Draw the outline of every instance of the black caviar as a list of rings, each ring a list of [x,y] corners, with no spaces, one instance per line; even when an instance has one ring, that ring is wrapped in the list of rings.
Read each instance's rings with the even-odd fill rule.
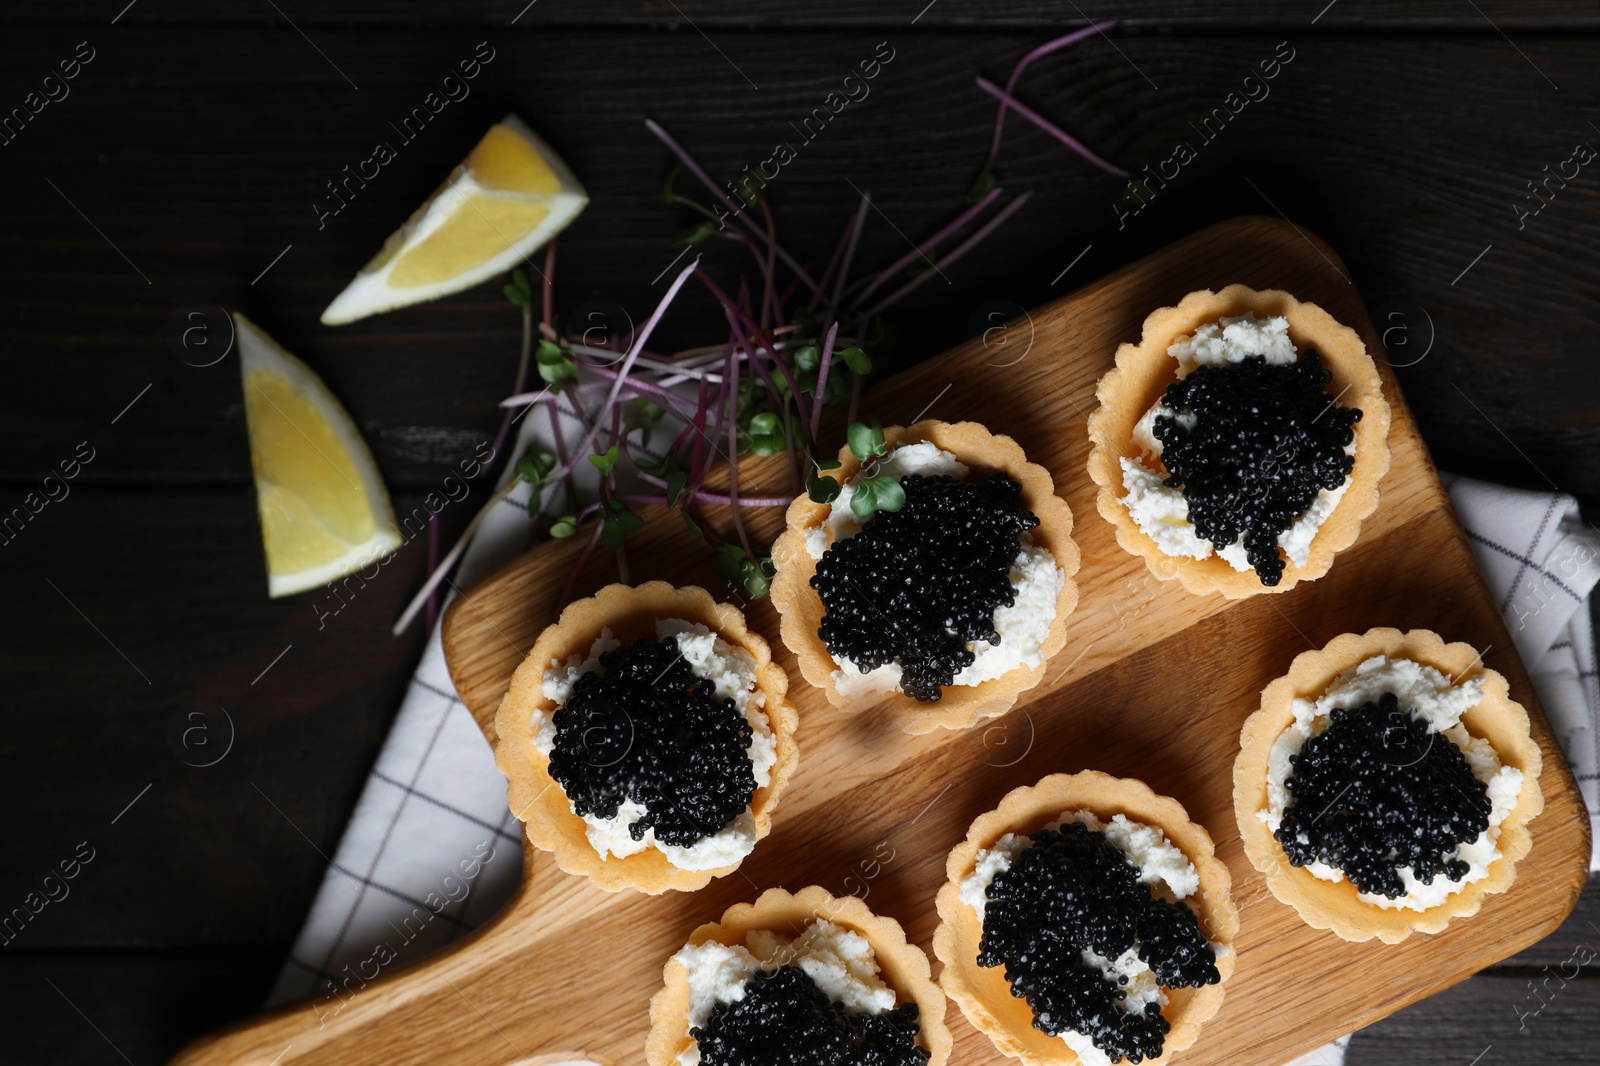
[[[1375,703],[1333,710],[1328,725],[1293,755],[1285,785],[1290,797],[1275,837],[1295,867],[1319,861],[1337,868],[1361,891],[1398,899],[1407,893],[1397,869],[1410,866],[1417,880],[1430,884],[1436,875],[1459,881],[1469,872],[1468,862],[1448,857],[1462,844],[1476,840],[1488,827],[1491,808],[1487,786],[1474,775],[1459,748],[1412,709],[1402,707],[1392,693],[1386,693]]]
[[[1159,1057],[1170,1025],[1153,1002],[1135,1014],[1118,1005],[1124,989],[1082,958],[1085,948],[1114,961],[1132,946],[1165,988],[1196,987],[1221,981],[1214,954],[1193,911],[1183,902],[1158,898],[1139,879],[1140,869],[1101,832],[1070,820],[1058,829],[1033,833],[1028,847],[988,885],[978,961],[981,966],[1003,966],[1014,997],[1024,998],[1033,1010],[1035,1028],[1054,1037],[1071,1030],[1088,1036],[1108,1057],[1138,1062]]]
[[[937,701],[954,676],[976,659],[969,646],[974,641],[1000,642],[992,620],[996,607],[1012,605],[1016,594],[1008,576],[1019,551],[1018,536],[1038,525],[1038,517],[1017,505],[1020,486],[1004,473],[995,473],[976,485],[945,476],[905,475],[900,482],[906,498],[898,512],[875,511],[856,535],[830,546],[811,581],[826,608],[818,634],[836,660],[849,658],[863,673],[896,661],[902,666],[901,689],[921,702]]]
[[[917,1004],[911,1002],[879,1014],[847,1013],[842,1004],[831,999],[798,966],[786,965],[771,971],[756,971],[745,987],[741,1001],[716,1004],[706,1024],[690,1031],[700,1049],[702,1066],[921,1066],[929,1060],[931,1052],[915,1044],[919,1032]]]
[[[1321,489],[1336,490],[1350,473],[1354,458],[1344,452],[1363,413],[1357,408],[1340,406],[1323,388],[1332,379],[1315,351],[1307,349],[1294,364],[1270,364],[1257,355],[1237,363],[1198,366],[1183,379],[1168,386],[1161,404],[1169,410],[1154,419],[1153,434],[1163,445],[1161,459],[1168,472],[1166,483],[1182,490],[1196,535],[1221,549],[1242,539],[1250,563],[1264,586],[1278,585],[1284,566],[1277,539],[1310,507]],[[1186,428],[1173,414],[1194,415],[1193,428]]]
[[[599,656],[601,670],[580,675],[564,705],[555,712],[556,739],[550,757],[550,774],[561,786],[577,814],[613,818],[625,799],[642,804],[647,811],[628,827],[632,838],[639,841],[653,827],[658,842],[687,847],[720,831],[747,808],[757,785],[747,751],[754,732],[731,699],[717,697],[714,682],[697,676],[682,657],[677,641],[640,639]]]

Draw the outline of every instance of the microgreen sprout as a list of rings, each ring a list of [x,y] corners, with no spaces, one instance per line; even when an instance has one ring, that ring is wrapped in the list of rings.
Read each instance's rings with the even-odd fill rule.
[[[871,425],[852,423],[847,433],[847,442],[852,454],[862,463],[861,472],[853,482],[850,503],[851,512],[859,519],[865,520],[878,511],[898,511],[905,502],[905,493],[898,481],[891,476],[877,473],[879,460],[888,453],[888,448],[881,425],[875,420]]]
[[[815,471],[807,476],[806,485],[808,497],[815,503],[829,503],[839,495],[841,488],[839,481],[824,472],[837,469],[842,465],[838,460],[812,460]]]
[[[544,340],[539,343],[535,355],[539,375],[550,387],[552,392],[559,392],[578,381],[576,367],[567,350],[552,341]]]
[[[968,203],[930,237],[884,268],[868,272],[853,269],[872,201],[865,195],[854,205],[822,274],[815,276],[779,242],[766,180],[719,183],[656,121],[645,124],[674,160],[659,190],[664,203],[690,216],[677,241],[699,246],[725,279],[738,256],[748,269],[724,290],[698,258],[680,270],[647,320],[621,341],[564,336],[554,325],[555,243],[547,245],[538,286],[519,265],[503,288],[507,300],[522,311],[522,349],[518,375],[494,444],[497,453],[513,424],[535,425],[550,451],[532,446],[524,451],[394,627],[397,634],[429,603],[493,506],[524,481],[533,487],[527,506],[556,540],[588,531],[556,610],[566,605],[594,549],[614,550],[620,580],[630,579],[625,542],[646,520],[634,507],[675,509],[688,529],[710,546],[718,572],[753,598],[765,595],[774,571],[770,556],[759,551],[743,519],[747,509],[785,506],[801,492],[816,503],[832,503],[843,491],[833,450],[822,445],[825,408],[842,409],[847,444],[863,466],[852,486],[851,509],[860,518],[902,507],[906,495],[897,480],[876,472],[887,447],[881,426],[856,421],[864,380],[890,359],[897,334],[884,312],[972,249],[1027,202],[1027,191],[1004,202],[995,167],[1006,114],[1024,117],[1102,169],[1121,173],[1013,97],[1019,75],[1036,60],[1112,25],[1099,23],[1036,47],[1017,63],[1003,87],[980,81],[979,87],[999,101],[991,151],[969,191]],[[715,298],[728,329],[708,334],[702,344],[670,353],[646,349],[652,335],[691,275]],[[753,496],[741,490],[741,456],[786,456],[789,495]],[[599,474],[599,485],[580,493],[573,471],[586,463]],[[726,460],[727,493],[707,490],[707,480]],[[523,390],[534,369],[545,387],[537,392]],[[668,426],[672,440],[652,440]]]
[[[875,420],[871,425],[860,423],[852,423],[847,432],[847,443],[851,451],[863,466],[886,453],[887,447],[881,424]]]
[[[546,479],[557,463],[556,457],[540,450],[534,446],[529,446],[524,452],[516,466],[518,475],[524,480],[537,487],[543,485]]]
[[[590,454],[586,459],[604,476],[610,476],[614,470],[619,458],[619,444],[614,444],[603,453]]]
[[[510,302],[518,306],[529,306],[532,300],[531,287],[527,274],[521,267],[516,267],[512,274],[512,281],[506,284],[503,291]]]
[[[614,550],[621,547],[627,536],[643,527],[644,519],[620,500],[613,499],[605,502],[601,509],[604,513],[601,540],[602,546]]]
[[[714,554],[713,559],[716,572],[731,584],[741,589],[752,598],[760,598],[766,595],[776,569],[770,556],[752,558],[738,545],[724,544]]]

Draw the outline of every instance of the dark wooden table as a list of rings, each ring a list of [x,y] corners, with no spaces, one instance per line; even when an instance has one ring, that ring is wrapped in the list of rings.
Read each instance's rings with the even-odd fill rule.
[[[955,213],[985,154],[995,108],[973,76],[1001,80],[1023,51],[1092,17],[1121,17],[1123,25],[1031,70],[1021,97],[1130,171],[1159,168],[1187,140],[1196,156],[1136,215],[1118,201],[1124,186],[1019,122],[1008,125],[1000,180],[1033,201],[985,245],[897,309],[902,364],[961,340],[989,307],[1031,307],[1210,222],[1239,213],[1282,214],[1331,242],[1392,342],[1407,398],[1440,467],[1534,488],[1561,488],[1600,508],[1600,261],[1600,163],[1541,185],[1581,144],[1600,145],[1600,13],[1592,3],[1445,0],[1078,4],[1026,0],[666,2],[252,0],[9,4],[0,15],[0,122],[34,92],[58,97],[5,130],[1,153],[0,310],[9,383],[0,395],[0,514],[20,504],[63,459],[94,457],[0,552],[5,712],[0,913],[8,913],[84,843],[96,858],[0,952],[0,1061],[156,1064],[188,1038],[258,1008],[296,932],[397,705],[422,639],[387,632],[426,567],[417,543],[323,629],[307,598],[267,601],[235,360],[210,365],[170,341],[173,316],[202,303],[245,311],[322,373],[368,435],[398,506],[408,510],[495,428],[515,368],[518,320],[496,285],[335,330],[317,324],[320,309],[496,118],[514,108],[559,149],[588,185],[594,204],[562,239],[557,294],[563,312],[602,298],[644,315],[687,218],[659,199],[667,155],[642,124],[656,117],[720,176],[757,162],[883,41],[895,52],[866,99],[843,110],[770,189],[788,245],[806,259],[823,259],[862,188],[882,209],[863,239],[862,262],[885,264]],[[1568,924],[1544,943],[1359,1035],[1351,1063],[1591,1063],[1600,1044],[1600,973],[1570,965],[1600,948],[1600,903],[1591,891]],[[319,220],[312,204],[483,40],[495,54],[466,99],[450,104],[336,215]],[[224,761],[198,769],[175,756],[168,730],[195,708],[226,708],[237,733]],[[661,344],[692,344],[716,325],[714,306],[692,292],[662,329]],[[1196,128],[1235,91],[1255,98],[1210,137]],[[1264,88],[1245,79],[1285,49],[1294,56]],[[72,81],[44,78],[75,60]]]

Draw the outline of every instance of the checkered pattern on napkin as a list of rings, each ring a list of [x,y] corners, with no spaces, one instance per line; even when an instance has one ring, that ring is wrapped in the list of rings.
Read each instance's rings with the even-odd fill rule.
[[[370,980],[450,942],[490,918],[511,895],[521,875],[521,829],[508,812],[504,779],[495,768],[488,744],[453,690],[435,628],[393,727],[269,1002],[309,999],[321,1017],[330,1018]],[[1592,817],[1597,808],[1597,692],[1593,635],[1586,600],[1600,576],[1600,533],[1580,524],[1575,502],[1568,496],[1506,489],[1464,478],[1450,478],[1451,497],[1543,703],[1580,780]],[[526,483],[490,511],[464,560],[455,584],[464,587],[527,545]],[[522,420],[516,452],[532,442],[549,451],[548,423],[541,413]],[[1305,1066],[1339,1066],[1346,1038],[1297,1061]]]

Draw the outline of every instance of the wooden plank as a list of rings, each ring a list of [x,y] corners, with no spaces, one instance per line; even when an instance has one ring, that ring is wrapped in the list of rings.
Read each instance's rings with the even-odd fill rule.
[[[873,390],[864,409],[888,422],[907,419],[955,379],[963,389],[937,401],[930,415],[951,420],[974,418],[1013,436],[1051,472],[1078,519],[1081,600],[1057,674],[991,728],[908,738],[882,714],[841,717],[804,684],[791,691],[803,720],[801,768],[778,812],[773,835],[732,875],[695,894],[608,894],[558,871],[543,852],[528,857],[523,891],[499,919],[454,950],[357,992],[329,1025],[309,1006],[292,1007],[190,1047],[182,1063],[304,1062],[477,1063],[503,1058],[579,1051],[611,1063],[636,1059],[647,1027],[645,1002],[659,984],[661,965],[695,925],[766,885],[820,884],[841,892],[865,855],[884,842],[896,856],[864,890],[872,905],[902,921],[912,941],[928,944],[946,850],[1008,788],[1054,771],[1091,767],[1141,778],[1181,800],[1216,839],[1241,907],[1240,963],[1222,1010],[1184,1060],[1196,1065],[1289,1056],[1431,993],[1547,934],[1569,912],[1584,884],[1588,829],[1579,798],[1392,380],[1385,374],[1395,418],[1382,506],[1327,576],[1286,596],[1263,596],[1231,606],[1150,579],[1142,561],[1122,553],[1093,505],[1094,488],[1083,474],[1086,408],[1117,341],[1133,335],[1146,312],[1208,281],[1284,286],[1365,330],[1360,302],[1321,246],[1276,220],[1242,219],[1214,228],[1034,313],[1035,351],[999,375],[981,373],[990,352],[973,342]],[[1231,767],[1240,723],[1255,708],[1260,689],[1300,650],[1375,624],[1433,627],[1478,645],[1529,708],[1550,769],[1540,780],[1548,802],[1524,876],[1476,918],[1398,946],[1349,945],[1306,926],[1273,898],[1243,857],[1231,808]],[[575,547],[559,541],[526,554],[471,590],[446,619],[446,649],[459,692],[486,724],[514,665],[548,618]],[[631,554],[636,577],[719,584],[674,523],[649,523]],[[1002,1062],[986,1039],[951,1012],[960,1062]],[[770,603],[747,608],[793,676],[793,658],[780,649]],[[1369,980],[1327,980],[1358,965]],[[488,1040],[472,1013],[499,1031],[503,1042]],[[607,579],[591,571],[583,588]]]
[[[1094,18],[1116,17],[1125,27],[1167,32],[1199,28],[1292,28],[1301,32],[1423,30],[1492,33],[1496,25],[1507,31],[1596,26],[1594,7],[1576,0],[1483,0],[1481,15],[1444,0],[1370,2],[1289,9],[1270,0],[1227,0],[1213,4],[1126,0],[1108,9],[1081,9],[1044,0],[906,0],[886,5],[862,5],[843,0],[780,0],[754,5],[717,0],[687,0],[679,5],[662,0],[590,0],[583,4],[535,4],[522,0],[470,0],[445,6],[423,0],[406,0],[377,7],[350,0],[282,5],[282,15],[251,5],[207,5],[198,0],[181,0],[157,5],[138,5],[119,18],[118,26],[250,25],[283,28],[288,18],[301,27],[383,26],[472,27],[503,32],[535,32],[550,26],[633,26],[691,30],[694,26],[732,30],[765,29],[836,29],[869,26],[896,30],[1008,26],[1076,28]],[[102,27],[110,19],[105,6],[78,0],[72,3],[7,9],[0,23],[63,23]]]
[[[0,994],[13,1021],[5,1034],[4,1055],[7,1066],[61,1066],[65,1063],[150,1063],[165,1060],[194,1030],[218,1025],[256,1008],[269,990],[281,964],[281,952],[275,947],[245,946],[232,949],[184,951],[38,953],[9,951],[0,956]]]
[[[364,586],[358,578],[332,592],[268,601],[253,494],[247,488],[210,494],[138,492],[89,486],[50,506],[7,548],[0,583],[10,618],[0,676],[8,696],[4,748],[14,772],[0,775],[0,805],[29,815],[8,821],[0,895],[7,916],[83,841],[96,852],[63,901],[47,905],[7,947],[12,951],[55,947],[288,945],[296,934],[402,697],[425,635],[420,623],[399,640],[388,631],[426,572],[425,544],[409,543]],[[174,745],[168,729],[197,711],[206,732],[190,738],[224,744],[231,723],[234,742],[222,762],[201,766],[211,754]],[[469,517],[462,502],[440,513],[449,530]],[[421,502],[409,493],[396,499],[403,512]]]
[[[1572,956],[1575,945],[1582,944],[1600,948],[1600,874],[1593,874],[1574,909],[1560,927],[1543,940],[1512,956],[1496,967],[1514,971],[1536,971],[1546,967],[1562,968]],[[1587,965],[1600,969],[1600,958]]]
[[[166,345],[167,321],[191,297],[244,310],[322,373],[368,435],[391,486],[431,489],[453,459],[493,432],[516,366],[517,317],[494,285],[334,330],[314,324],[325,303],[498,115],[515,106],[562,151],[588,183],[594,203],[563,240],[556,295],[563,320],[588,300],[612,299],[639,321],[658,299],[674,236],[688,221],[656,197],[667,156],[641,124],[656,116],[720,176],[760,160],[883,36],[865,32],[739,35],[736,58],[761,74],[757,93],[698,34],[553,30],[495,38],[498,53],[464,104],[453,105],[320,232],[310,202],[483,37],[470,31],[324,30],[316,41],[362,88],[357,93],[293,31],[147,29],[105,40],[66,101],[49,107],[9,146],[0,189],[20,204],[0,245],[0,319],[8,323],[14,380],[0,401],[0,482],[13,486],[8,507],[82,438],[105,444],[88,480],[202,486],[248,483],[248,458],[233,363],[188,367]],[[1009,125],[999,170],[1010,192],[1033,189],[1034,199],[983,247],[894,310],[902,367],[948,346],[990,300],[1030,308],[1220,217],[1278,209],[1345,248],[1349,272],[1388,330],[1393,309],[1427,357],[1398,374],[1442,466],[1543,487],[1546,479],[1600,501],[1600,436],[1587,338],[1600,309],[1600,201],[1588,191],[1588,169],[1520,232],[1515,211],[1533,181],[1592,133],[1579,114],[1593,52],[1589,40],[1519,39],[1525,58],[1498,36],[1452,41],[1291,38],[1297,58],[1212,142],[1193,131],[1275,48],[1278,37],[1138,37],[1092,42],[1036,66],[1023,83],[1024,98],[1108,156],[1136,170],[1168,159],[1180,138],[1197,144],[1200,156],[1121,229],[1113,206],[1122,186],[1019,122]],[[846,108],[772,186],[780,227],[802,259],[825,258],[859,188],[871,190],[896,228],[926,235],[957,211],[986,149],[995,106],[971,84],[975,73],[1000,78],[1037,32],[897,36],[897,53],[864,103]],[[0,64],[24,72],[82,38],[66,28],[17,28],[0,39]],[[691,291],[663,324],[662,345],[700,343],[721,321],[709,299]],[[867,268],[886,264],[907,250],[901,236],[875,216],[858,257]],[[146,283],[43,179],[49,176],[154,283]],[[1459,107],[1461,70],[1491,89],[1474,108]],[[731,249],[708,248],[707,261],[724,280],[743,265]],[[109,421],[150,383],[154,388],[114,427]]]
[[[1484,975],[1463,983],[1393,1015],[1356,1035],[1347,1052],[1346,1066],[1518,1066],[1532,1062],[1545,1066],[1591,1066],[1600,1045],[1600,978],[1592,967],[1584,976],[1572,980],[1535,973]],[[1591,933],[1586,942],[1589,950],[1600,948],[1600,940]]]

